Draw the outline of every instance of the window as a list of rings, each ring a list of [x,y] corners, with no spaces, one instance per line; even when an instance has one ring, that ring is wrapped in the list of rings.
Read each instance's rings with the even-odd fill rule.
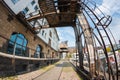
[[[51,39],[49,39],[49,43],[48,43],[51,47]]]
[[[42,58],[43,57],[42,52],[42,47],[39,45],[38,45],[35,52],[34,57],[37,58]]]
[[[23,13],[26,14],[29,10],[29,8],[27,6],[24,10],[23,8]]]
[[[11,0],[13,4],[15,4],[20,0]]]
[[[36,12],[38,9],[37,4],[34,8]]]
[[[13,33],[10,38],[8,45],[8,47],[7,51],[9,54],[13,54],[15,51],[15,55],[24,56],[28,56],[28,54],[26,52],[27,47],[26,49],[27,44],[27,40],[24,36],[23,34],[17,33]]]
[[[42,32],[42,37],[44,34],[44,29]]]
[[[54,58],[55,57],[55,53],[53,51],[52,53],[52,58]]]
[[[34,5],[35,3],[35,1],[33,0],[31,3],[31,5]]]
[[[50,30],[50,37],[52,37],[52,32]]]

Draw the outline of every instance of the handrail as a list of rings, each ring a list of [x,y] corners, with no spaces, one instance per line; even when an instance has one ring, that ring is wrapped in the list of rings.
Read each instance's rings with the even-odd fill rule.
[[[16,56],[9,54],[5,54],[7,53],[0,52],[0,56],[7,57],[8,58],[12,58],[25,60],[37,60],[35,61],[42,60],[56,60],[60,58],[33,58],[20,56],[14,55]]]

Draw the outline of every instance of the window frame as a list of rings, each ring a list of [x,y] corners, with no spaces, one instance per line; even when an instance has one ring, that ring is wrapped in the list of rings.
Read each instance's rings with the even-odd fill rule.
[[[26,14],[28,13],[29,9],[30,8],[26,7],[23,9],[23,13]]]
[[[35,3],[35,1],[33,0],[31,3],[32,7]]]
[[[21,0],[11,0],[13,4],[15,4],[19,1]]]
[[[42,32],[42,36],[44,36],[45,31],[43,29]]]
[[[34,54],[34,57],[37,58],[42,58],[42,49],[41,45],[37,45],[36,50]],[[38,47],[39,49],[41,51],[38,51]],[[38,53],[40,54],[37,54]]]
[[[36,11],[38,10],[38,6],[36,5],[34,8],[35,12]]]
[[[15,55],[18,55],[18,56],[26,56],[27,53],[26,52],[27,51],[27,44],[28,44],[28,40],[25,38],[25,36],[22,34],[21,33],[13,33],[13,34],[12,33],[8,43],[8,48],[7,48],[7,51],[9,54],[14,54],[14,49],[15,49]],[[22,43],[19,43],[19,41],[18,41],[20,39],[22,40]],[[15,39],[14,40],[11,39],[14,37],[15,34]],[[13,48],[10,47],[11,43]],[[19,35],[21,35],[20,37]],[[10,49],[12,50],[10,51]],[[21,52],[19,53],[19,52]],[[22,36],[22,37],[21,37]],[[19,47],[18,46],[19,46]],[[19,49],[19,50],[18,50]],[[26,53],[26,54],[25,54]],[[28,55],[27,56],[28,56]]]

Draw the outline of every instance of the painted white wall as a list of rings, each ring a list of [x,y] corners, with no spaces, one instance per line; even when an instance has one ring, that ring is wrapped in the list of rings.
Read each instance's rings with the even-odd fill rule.
[[[49,36],[51,40],[51,47],[52,47],[56,50],[58,50],[59,41],[57,35],[57,34],[54,28],[51,28],[50,30],[52,33],[52,37]]]
[[[17,14],[25,8],[32,0],[21,0],[16,3],[17,4],[12,3],[12,1],[10,0],[4,0],[8,6],[12,9],[15,14]]]
[[[51,47],[58,51],[59,40],[57,36],[57,34],[54,28],[51,28],[47,29],[41,29],[40,33],[38,34],[37,35],[43,40],[47,43],[49,43],[49,39],[51,39]],[[52,33],[52,37],[50,37],[49,33],[50,35],[50,30]],[[44,30],[44,34],[42,35],[43,30]]]
[[[34,8],[37,4],[38,7],[38,5],[37,1],[39,0],[35,0],[36,3],[33,5],[31,5],[31,2],[34,0],[20,0],[15,4],[10,0],[4,0],[8,6],[12,9],[15,14],[17,14],[25,8],[28,7],[29,9],[28,13],[26,14],[28,14],[35,11]]]

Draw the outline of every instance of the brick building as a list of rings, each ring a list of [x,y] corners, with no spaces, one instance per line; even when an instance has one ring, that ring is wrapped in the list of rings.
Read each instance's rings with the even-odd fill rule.
[[[21,18],[16,14],[14,15],[10,8],[6,4],[4,1],[0,1],[0,36],[0,75],[1,77],[1,73],[7,73],[9,74],[24,71],[30,71],[35,69],[33,68],[38,68],[42,66],[44,66],[57,61],[59,60],[58,57],[58,52],[57,54],[58,49],[57,46],[52,46],[56,43],[58,43],[59,39],[59,38],[55,29],[50,29],[45,31],[47,31],[46,35],[51,36],[50,38],[49,36],[47,43],[45,40],[47,39],[42,39],[38,34],[34,34],[30,29],[29,26],[26,25],[22,22],[21,22],[19,18]],[[43,33],[43,31],[44,30],[41,30],[42,32],[39,33]],[[54,41],[55,38],[55,43]],[[53,45],[52,43],[53,40]],[[56,39],[57,37],[57,41]]]

